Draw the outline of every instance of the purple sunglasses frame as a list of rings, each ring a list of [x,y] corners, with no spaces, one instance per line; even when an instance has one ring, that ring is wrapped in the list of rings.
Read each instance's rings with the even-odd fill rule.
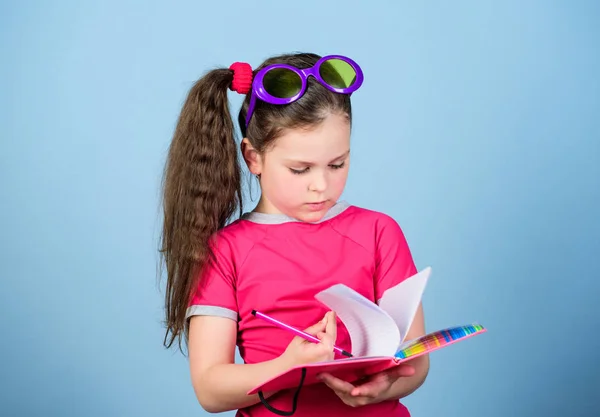
[[[330,55],[320,58],[311,68],[301,69],[285,64],[272,64],[260,70],[254,78],[252,85],[251,96],[245,123],[247,128],[253,114],[257,98],[268,103],[278,105],[283,105],[291,103],[299,99],[306,91],[308,77],[313,76],[321,84],[329,90],[336,93],[345,94],[350,94],[358,89],[362,85],[364,78],[363,73],[359,65],[354,61],[346,56],[338,55]],[[288,69],[298,74],[301,80],[302,85],[298,93],[291,97],[285,98],[275,97],[268,93],[264,87],[263,82],[265,76],[270,70],[282,68]],[[320,66],[326,61],[336,58],[347,63],[353,68],[356,73],[356,80],[350,87],[344,88],[336,88],[326,83],[322,78],[319,73]]]

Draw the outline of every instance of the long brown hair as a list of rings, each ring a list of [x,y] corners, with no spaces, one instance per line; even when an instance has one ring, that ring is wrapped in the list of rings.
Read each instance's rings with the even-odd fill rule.
[[[207,73],[192,87],[182,108],[170,147],[166,163],[163,182],[163,201],[164,217],[160,251],[167,270],[167,278],[165,300],[166,330],[164,344],[168,349],[177,338],[181,350],[182,335],[187,340],[186,312],[190,298],[197,287],[203,267],[212,255],[208,244],[212,236],[234,219],[234,213],[241,215],[243,207],[240,163],[237,156],[237,144],[232,120],[228,106],[227,93],[233,78],[233,71],[226,69],[216,69]],[[310,77],[306,93],[297,102],[282,106],[273,105],[257,100],[254,113],[246,132],[245,121],[251,93],[246,94],[238,119],[241,132],[259,153],[264,153],[285,130],[318,125],[331,113],[345,114],[351,122],[350,96],[331,92]],[[275,63],[285,63],[301,69],[313,66],[321,56],[314,54],[301,53],[283,55],[267,59],[255,72],[267,65]]]

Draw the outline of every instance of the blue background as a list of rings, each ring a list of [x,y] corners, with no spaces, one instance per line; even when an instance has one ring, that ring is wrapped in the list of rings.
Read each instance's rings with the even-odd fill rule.
[[[412,2],[391,0],[362,2],[200,1],[2,2],[0,6],[0,209],[1,217],[0,278],[0,405],[4,416],[205,416],[193,394],[185,357],[162,347],[162,286],[157,279],[158,243],[161,219],[159,189],[165,155],[180,107],[191,84],[208,69],[246,60],[256,68],[269,55],[292,51],[346,54],[362,64],[367,80],[354,97],[353,167],[344,197],[353,204],[391,213],[404,228],[419,268],[431,265],[434,272],[424,298],[428,330],[479,320],[490,332],[434,354],[427,383],[405,401],[415,416],[597,416],[600,411],[596,398],[600,384],[598,350],[600,250],[600,36],[597,1]],[[242,97],[231,94],[232,106],[236,113]]]

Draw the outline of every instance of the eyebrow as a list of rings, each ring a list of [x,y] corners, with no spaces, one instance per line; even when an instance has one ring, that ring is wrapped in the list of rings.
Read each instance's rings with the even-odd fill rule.
[[[286,162],[291,163],[304,165],[311,166],[315,164],[311,162],[309,162],[297,160],[287,159]],[[332,163],[336,161],[346,157],[350,154],[350,149],[343,154],[331,160],[330,163]]]

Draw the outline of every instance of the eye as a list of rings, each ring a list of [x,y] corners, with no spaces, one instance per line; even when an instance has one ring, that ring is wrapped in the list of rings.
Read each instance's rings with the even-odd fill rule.
[[[341,163],[336,165],[331,165],[329,166],[333,169],[340,169],[344,167],[345,165],[345,161]]]
[[[298,170],[290,168],[289,168],[292,173],[296,175],[299,175],[308,172],[309,168],[307,167],[301,170]]]

